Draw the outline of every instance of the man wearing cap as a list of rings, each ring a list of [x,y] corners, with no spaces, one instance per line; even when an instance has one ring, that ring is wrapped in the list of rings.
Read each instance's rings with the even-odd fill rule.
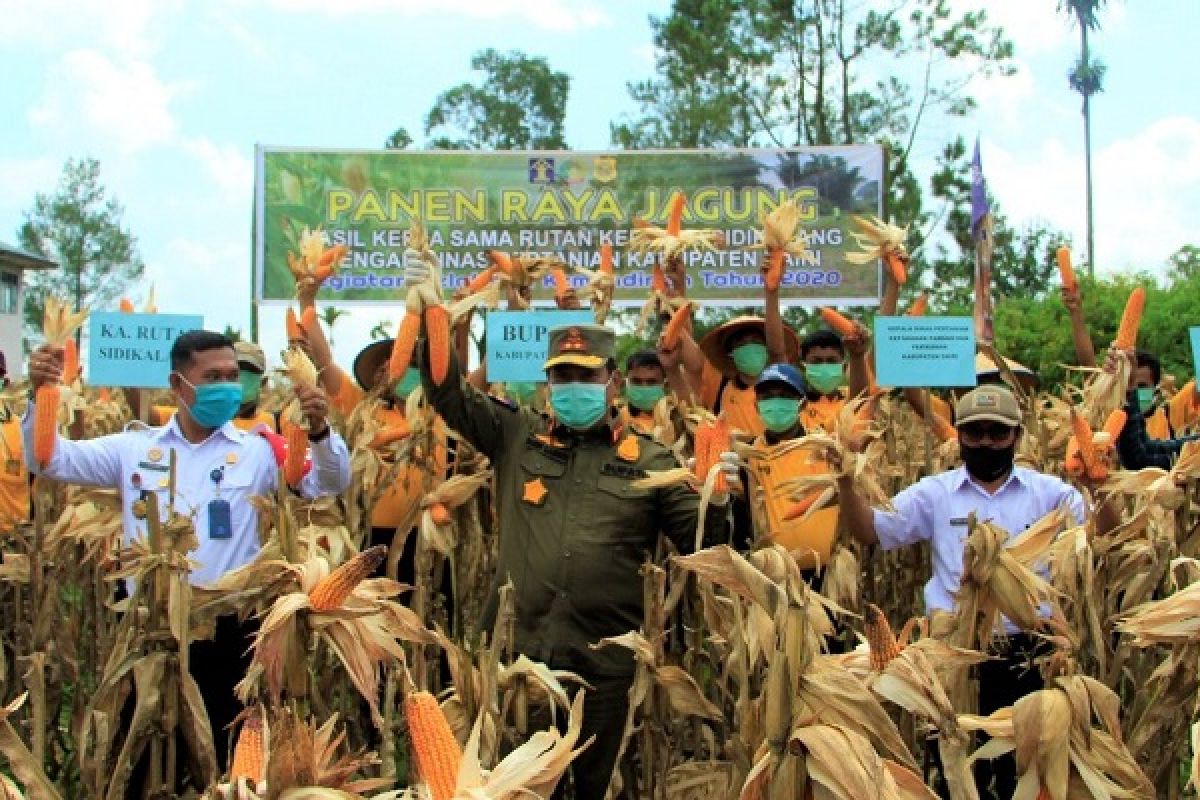
[[[828,465],[808,451],[780,446],[807,433],[801,419],[807,395],[806,383],[799,370],[788,364],[772,364],[762,371],[755,385],[757,409],[766,432],[752,443],[757,456],[747,460],[750,490],[745,500],[735,503],[735,524],[743,522],[745,516],[737,512],[747,506],[756,546],[781,545],[794,553],[802,569],[812,570],[827,563],[836,534],[839,514],[837,506],[820,509],[804,518],[785,519],[786,512],[797,502],[783,486],[789,480],[799,476],[829,473]]]
[[[388,365],[394,340],[389,338],[371,342],[357,354],[352,365],[353,378],[333,362],[331,349],[319,325],[304,332],[309,352],[318,371],[320,384],[330,396],[332,406],[345,417],[349,417],[370,392],[378,394],[382,402],[374,413],[382,431],[405,424],[405,401],[420,384],[420,374],[415,366],[409,368],[402,379],[394,385],[388,386]],[[440,419],[434,422],[434,448],[426,462],[414,456],[375,499],[371,509],[369,545],[393,545],[402,535],[403,548],[398,559],[397,576],[404,582],[412,581],[417,537],[409,535],[416,522],[421,500],[432,487],[432,482],[445,474],[448,459],[444,425]],[[394,448],[385,446],[377,450],[388,464],[394,459]]]
[[[652,490],[635,488],[634,482],[650,473],[679,466],[671,453],[653,440],[623,426],[614,405],[622,381],[614,361],[614,332],[601,326],[579,324],[550,330],[546,368],[552,413],[544,414],[487,396],[461,378],[456,362],[442,386],[435,386],[428,371],[428,344],[420,341],[423,386],[433,406],[451,426],[489,458],[495,471],[496,507],[501,534],[495,589],[511,580],[515,588],[515,650],[554,668],[575,671],[596,688],[586,696],[582,738],[598,737],[573,764],[577,799],[602,799],[615,764],[628,707],[627,694],[636,665],[628,651],[617,647],[591,648],[599,640],[638,629],[643,623],[643,585],[638,569],[655,551],[662,532],[681,550],[691,550],[696,536],[699,496],[685,485]],[[727,493],[720,493],[706,516],[705,541],[725,541],[728,535]],[[494,623],[497,595],[493,592],[481,624],[485,630]],[[729,478],[737,486],[736,467]]]
[[[858,491],[852,476],[838,475],[838,494],[847,529],[866,544],[877,544],[887,551],[926,540],[931,546],[932,575],[924,590],[926,616],[955,611],[955,596],[960,587],[969,515],[995,524],[1015,536],[1055,509],[1066,505],[1077,524],[1086,518],[1084,501],[1079,491],[1056,477],[1015,465],[1015,451],[1022,432],[1022,417],[1016,397],[1005,385],[985,385],[968,392],[956,403],[955,418],[963,466],[925,478],[893,497],[894,512],[870,508]],[[987,715],[1043,685],[1037,669],[1027,669],[1029,656],[1041,641],[1027,632],[1015,632],[992,644],[997,658],[980,665],[980,714]],[[1015,787],[1015,765],[998,760],[991,765],[983,764],[983,772],[993,766],[1000,797],[1010,797]],[[1094,509],[1098,532],[1108,532],[1119,524],[1119,513],[1112,503],[1103,503]],[[977,773],[977,780],[985,782],[991,777]]]

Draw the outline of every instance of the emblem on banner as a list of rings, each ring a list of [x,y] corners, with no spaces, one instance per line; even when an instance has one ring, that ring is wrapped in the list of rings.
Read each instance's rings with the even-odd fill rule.
[[[611,183],[617,180],[617,158],[610,156],[596,157],[593,161],[593,179],[599,183]]]
[[[537,184],[552,184],[555,180],[555,161],[551,158],[539,157],[529,158],[528,165],[528,178],[530,183]]]

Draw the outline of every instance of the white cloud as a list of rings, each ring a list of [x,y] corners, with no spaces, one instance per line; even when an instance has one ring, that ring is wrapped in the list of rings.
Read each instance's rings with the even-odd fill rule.
[[[86,42],[88,46],[108,48],[131,57],[145,57],[156,49],[156,37],[149,31],[158,17],[179,7],[178,0],[0,0],[0,42],[13,42],[57,49],[69,44],[74,47]]]
[[[8,158],[0,159],[0,186],[6,187],[0,195],[0,219],[20,219],[23,212],[31,208],[36,192],[50,192],[56,186],[61,166],[55,159],[43,156],[28,159]],[[0,239],[15,244],[15,232],[7,230],[0,230]]]
[[[427,15],[456,15],[473,19],[494,20],[510,17],[521,19],[540,29],[563,32],[588,29],[608,24],[612,21],[601,5],[585,0],[341,0],[337,3],[326,0],[269,0],[270,5],[279,10],[306,13],[318,12],[336,17],[364,13],[400,13],[408,16]]]
[[[196,138],[184,138],[181,147],[200,162],[209,176],[221,191],[223,196],[250,198],[253,184],[253,160],[242,149],[231,145],[220,146],[204,136]]]
[[[1159,119],[1134,134],[1098,149],[1093,156],[1094,222],[1098,271],[1115,272],[1137,269],[1160,271],[1167,257],[1184,244],[1198,242],[1191,210],[1200,204],[1200,119],[1178,116]],[[1085,182],[1082,140],[1068,143],[1056,137],[1048,139],[1033,153],[1015,153],[1000,146],[986,146],[983,156],[990,189],[1010,219],[1017,224],[1041,217],[1072,235],[1075,249],[1082,257],[1086,244]]]
[[[74,130],[109,139],[124,153],[133,153],[151,145],[170,141],[177,133],[177,125],[170,108],[171,101],[184,88],[184,84],[169,84],[163,81],[147,61],[132,59],[117,61],[96,50],[81,49],[68,52],[48,71],[45,92],[28,112],[29,121],[35,127],[50,131]]]
[[[146,284],[154,283],[158,307],[162,313],[202,313],[208,329],[222,330],[227,324],[247,332],[249,327],[250,270],[246,266],[249,260],[248,225],[246,231],[229,231],[225,240],[207,240],[203,242],[184,237],[177,237],[167,241],[157,254],[147,254]]]

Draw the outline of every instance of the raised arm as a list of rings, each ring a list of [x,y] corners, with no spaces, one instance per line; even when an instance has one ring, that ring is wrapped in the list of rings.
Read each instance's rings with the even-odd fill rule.
[[[1068,311],[1077,362],[1081,366],[1093,368],[1096,364],[1096,357],[1094,345],[1089,334],[1084,316],[1082,293],[1079,288],[1062,287],[1061,291],[1063,302]]]
[[[767,348],[769,364],[782,363],[787,362],[786,341],[784,331],[784,324],[781,313],[778,289],[772,290],[764,289],[764,305],[765,343]]]

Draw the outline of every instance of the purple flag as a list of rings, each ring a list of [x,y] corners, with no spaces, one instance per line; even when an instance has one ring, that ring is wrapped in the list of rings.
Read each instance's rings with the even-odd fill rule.
[[[971,166],[971,187],[970,191],[971,213],[971,230],[973,238],[978,238],[983,220],[990,211],[986,185],[982,169],[979,141],[977,136]]]

